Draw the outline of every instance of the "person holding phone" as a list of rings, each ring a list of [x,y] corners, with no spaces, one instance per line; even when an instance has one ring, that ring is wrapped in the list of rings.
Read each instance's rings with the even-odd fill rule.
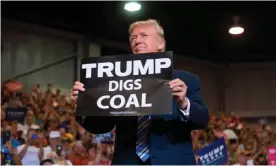
[[[61,136],[60,131],[51,131],[49,134],[49,145],[45,147],[44,148],[44,154],[43,159],[46,159],[48,154],[54,151],[56,152],[57,151],[56,147],[57,149],[57,145],[61,145]]]
[[[27,139],[26,143],[17,147],[17,152],[19,155],[22,161],[22,164],[25,165],[39,165],[41,160],[43,156],[43,148],[41,144],[40,144],[39,148],[38,145],[39,140],[36,134],[33,130],[29,130],[27,135]]]

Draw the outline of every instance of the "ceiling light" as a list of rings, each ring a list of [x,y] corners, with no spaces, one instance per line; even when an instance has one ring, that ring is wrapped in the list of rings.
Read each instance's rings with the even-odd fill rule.
[[[233,35],[238,35],[243,33],[244,32],[244,28],[240,25],[238,24],[239,16],[238,18],[237,16],[233,18],[234,23],[230,29],[229,28],[229,33]]]
[[[232,27],[229,29],[229,33],[235,35],[242,34],[244,32],[244,28],[243,28],[239,26],[234,26],[236,27]]]
[[[124,9],[131,12],[140,10],[141,9],[141,5],[138,3],[134,2],[130,2],[126,4],[125,3]]]

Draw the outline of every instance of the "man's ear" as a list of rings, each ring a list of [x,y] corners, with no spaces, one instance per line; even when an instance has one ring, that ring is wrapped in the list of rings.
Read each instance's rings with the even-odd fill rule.
[[[161,51],[165,50],[165,40],[161,39],[160,41],[159,39],[158,46],[158,50]]]

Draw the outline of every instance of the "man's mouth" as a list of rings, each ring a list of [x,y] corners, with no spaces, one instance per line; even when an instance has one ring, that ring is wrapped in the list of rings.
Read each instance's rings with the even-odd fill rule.
[[[137,52],[141,51],[145,49],[145,47],[137,47],[136,49],[135,47],[135,52]]]

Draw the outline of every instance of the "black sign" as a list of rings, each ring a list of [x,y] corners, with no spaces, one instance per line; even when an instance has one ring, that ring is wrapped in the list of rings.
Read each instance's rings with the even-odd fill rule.
[[[76,115],[79,116],[126,116],[149,115],[172,114],[172,94],[167,84],[172,78],[173,56],[173,52],[161,52],[159,53],[122,55],[85,58],[81,60],[81,77],[80,81],[84,84],[85,91],[79,93],[78,97]]]
[[[6,120],[11,121],[15,120],[21,123],[23,123],[27,112],[27,109],[25,108],[6,108]]]

